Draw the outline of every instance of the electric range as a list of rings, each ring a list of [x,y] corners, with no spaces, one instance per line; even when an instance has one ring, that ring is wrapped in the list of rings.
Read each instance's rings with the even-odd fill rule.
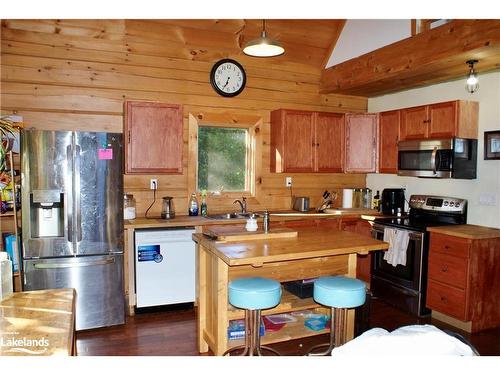
[[[467,200],[453,197],[426,195],[411,195],[409,202],[409,214],[401,217],[375,219],[372,229],[372,236],[380,240],[384,239],[385,228],[394,228],[408,233],[409,241],[406,256],[406,264],[393,266],[383,259],[384,251],[375,252],[372,258],[371,271],[371,288],[373,296],[385,301],[390,304],[414,315],[423,316],[430,314],[430,310],[425,307],[429,245],[429,234],[426,228],[435,226],[466,224],[467,218]]]

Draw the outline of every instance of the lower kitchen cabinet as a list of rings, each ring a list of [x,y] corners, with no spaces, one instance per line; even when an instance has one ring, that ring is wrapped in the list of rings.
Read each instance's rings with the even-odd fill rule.
[[[491,235],[482,235],[481,228],[475,231],[468,237],[460,237],[453,235],[433,232],[435,228],[431,228],[429,260],[428,269],[427,307],[433,310],[433,318],[447,322],[469,332],[475,332],[494,327],[500,326],[500,262],[500,230],[486,228]],[[465,227],[470,229],[475,226],[451,226],[452,227]],[[494,237],[497,231],[499,237]]]

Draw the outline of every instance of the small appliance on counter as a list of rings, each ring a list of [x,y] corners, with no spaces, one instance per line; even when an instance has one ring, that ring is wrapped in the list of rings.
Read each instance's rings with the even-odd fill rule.
[[[173,197],[167,196],[162,198],[163,200],[161,216],[162,219],[171,219],[175,218],[175,210],[174,206]]]
[[[403,187],[391,189],[383,189],[382,193],[381,204],[381,212],[385,215],[396,215],[404,213],[405,203],[405,196]]]
[[[309,211],[310,206],[310,202],[309,197],[294,197],[293,202],[293,210],[302,212],[306,212]]]

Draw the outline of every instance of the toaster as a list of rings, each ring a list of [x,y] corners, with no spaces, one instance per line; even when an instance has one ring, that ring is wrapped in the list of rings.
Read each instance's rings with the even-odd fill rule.
[[[302,212],[306,212],[309,211],[310,206],[309,197],[294,197],[293,210]]]

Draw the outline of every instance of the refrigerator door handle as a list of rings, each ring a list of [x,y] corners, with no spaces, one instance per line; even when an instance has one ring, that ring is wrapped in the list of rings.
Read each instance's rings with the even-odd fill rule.
[[[74,180],[74,193],[76,216],[76,226],[77,242],[82,241],[82,236],[81,203],[81,187],[80,183],[81,159],[81,148],[79,145],[75,145],[75,157]]]
[[[73,243],[73,223],[72,200],[68,197],[72,197],[72,189],[67,186],[66,189],[67,190],[65,195],[66,197],[66,209],[67,215],[66,213],[67,227],[67,234],[68,242]],[[69,170],[72,171],[73,169],[73,165],[72,146],[68,145],[66,149],[67,157],[67,165]],[[68,180],[71,180],[71,176],[70,178],[66,178],[66,183],[68,183]],[[68,192],[69,189],[69,194]]]
[[[116,258],[112,257],[107,259],[95,261],[86,262],[72,263],[35,263],[34,266],[35,269],[47,269],[66,268],[83,267],[112,264],[115,263],[115,259]]]

